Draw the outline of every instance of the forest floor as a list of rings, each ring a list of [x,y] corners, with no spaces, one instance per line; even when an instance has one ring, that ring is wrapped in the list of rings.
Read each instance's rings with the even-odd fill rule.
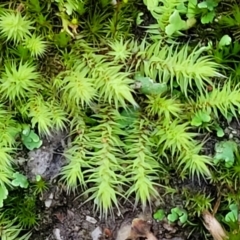
[[[63,149],[61,139],[64,137],[60,134],[53,137],[50,141],[46,141],[42,147],[29,153],[32,161],[29,161],[28,166],[25,170],[28,175],[38,172],[40,170],[42,174],[51,179],[48,191],[40,198],[38,202],[39,222],[38,226],[33,230],[31,240],[90,240],[115,240],[117,233],[123,224],[130,223],[135,218],[142,214],[152,223],[152,231],[156,237],[160,240],[168,239],[173,240],[180,240],[189,239],[191,240],[204,239],[200,229],[204,229],[200,218],[196,217],[194,225],[188,225],[184,227],[179,224],[170,224],[166,219],[162,221],[156,221],[153,217],[153,213],[159,208],[169,211],[176,206],[184,206],[186,200],[182,193],[183,189],[194,189],[195,192],[202,192],[209,193],[216,201],[217,195],[216,187],[206,182],[202,182],[189,180],[181,181],[179,177],[175,175],[171,176],[169,184],[175,190],[174,194],[162,194],[162,200],[153,202],[152,211],[149,209],[143,214],[138,206],[134,212],[132,203],[126,203],[122,202],[121,207],[121,214],[118,213],[117,209],[114,209],[114,216],[110,217],[106,220],[100,220],[94,211],[93,201],[85,202],[84,196],[80,197],[81,193],[75,194],[67,194],[66,189],[54,177],[58,172],[65,161],[61,153]],[[236,120],[229,125],[225,124],[224,129],[226,139],[233,138],[237,141],[240,134],[240,127]],[[218,139],[213,136],[207,136],[207,140],[205,146],[205,151],[210,155],[214,154],[214,147]],[[53,153],[50,154],[46,153],[49,151]],[[212,239],[209,235],[208,239]],[[159,189],[164,192],[164,189]],[[43,164],[45,171],[43,170]]]

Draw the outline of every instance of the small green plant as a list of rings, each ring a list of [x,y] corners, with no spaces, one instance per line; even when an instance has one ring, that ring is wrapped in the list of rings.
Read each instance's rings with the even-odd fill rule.
[[[212,209],[212,205],[211,204],[214,199],[215,198],[212,198],[210,194],[208,195],[204,193],[200,193],[188,192],[186,194],[186,201],[185,208],[187,208],[190,213],[191,211],[191,216],[195,216],[196,215],[199,217],[205,209]]]
[[[23,45],[24,45],[25,48],[29,50],[31,57],[43,57],[46,51],[47,47],[46,41],[44,41],[42,37],[35,34],[30,37],[26,38]]]
[[[217,164],[222,161],[224,161],[225,165],[225,167],[229,168],[229,167],[233,166],[233,165],[235,161],[235,153],[237,150],[237,145],[234,141],[228,140],[230,141],[223,141],[216,143],[215,148],[216,153],[215,154],[214,159],[214,163]]]
[[[18,187],[18,186],[22,188],[28,188],[29,184],[28,179],[27,181],[27,177],[22,174],[18,172],[15,172],[13,175],[12,185],[16,187]]]
[[[225,221],[228,222],[234,222],[238,221],[238,206],[235,204],[231,204],[229,207],[229,208],[231,211],[226,214],[225,217]]]
[[[36,198],[49,188],[47,181],[38,175],[32,183],[14,162],[15,154],[23,156],[21,150],[32,150],[42,146],[42,140],[62,130],[72,139],[63,152],[66,162],[60,172],[60,179],[68,193],[73,192],[77,195],[80,191],[83,196],[94,203],[94,209],[98,211],[101,217],[107,217],[109,213],[114,213],[113,207],[120,211],[120,198],[128,201],[133,199],[133,206],[141,205],[144,211],[155,200],[162,200],[168,193],[179,194],[170,185],[172,178],[177,181],[181,178],[195,183],[196,179],[200,182],[214,183],[212,187],[219,186],[231,191],[231,198],[237,202],[240,179],[240,160],[237,146],[229,141],[219,142],[216,146],[216,154],[211,156],[209,146],[205,144],[206,134],[216,131],[218,137],[222,137],[225,131],[219,126],[232,125],[231,120],[239,119],[240,107],[239,23],[240,15],[239,6],[216,0],[131,0],[125,1],[98,0],[56,0],[52,1],[22,0],[1,4],[0,11],[0,89],[1,97],[0,122],[0,211],[5,211],[6,225],[11,229],[8,221],[14,221],[19,229],[33,227],[38,223]],[[206,190],[187,195],[185,208],[173,208],[167,217],[171,222],[189,223],[188,218],[199,216],[203,209],[211,209],[212,197]],[[166,216],[162,208],[153,215],[155,219],[160,221]],[[228,217],[237,212],[231,207]],[[222,197],[230,199],[230,193],[225,195],[221,192]],[[153,18],[144,11],[145,5]],[[166,185],[161,192],[162,183]]]
[[[222,137],[224,136],[224,132],[223,130],[212,118],[209,112],[202,110],[198,110],[194,115],[192,118],[191,123],[191,125],[197,127],[205,129],[210,132],[213,130],[215,130],[218,137]],[[210,110],[209,108],[208,111]]]
[[[33,192],[35,196],[36,194],[36,196],[40,194],[40,195],[44,195],[43,194],[47,189],[48,191],[48,183],[39,175],[37,175],[35,181],[32,186]]]
[[[211,117],[209,113],[205,111],[201,111],[201,110],[197,112],[196,112],[193,118],[192,117],[191,125],[198,127],[205,123],[209,123],[211,121]]]
[[[19,11],[13,12],[15,11],[3,11],[2,13],[1,11],[0,24],[0,33],[6,40],[10,40],[14,42],[14,43],[18,43],[22,41],[27,37],[31,35],[31,30],[35,29],[34,28],[33,25],[33,21],[29,20],[26,16],[22,16],[22,15]]]
[[[161,30],[165,31],[165,32],[168,36],[172,36],[174,34],[179,35],[179,31],[182,30],[186,30],[192,27],[193,27],[196,22],[196,19],[194,18],[194,14],[190,15],[189,12],[189,6],[185,5],[185,1],[171,1],[171,2],[164,0],[157,0],[155,1],[145,0],[143,1],[154,18],[156,19],[157,23]],[[181,15],[186,18],[188,19],[184,21]]]
[[[41,141],[39,137],[31,128],[30,130],[30,126],[25,124],[24,126],[23,124],[23,129],[21,133],[21,139],[24,145],[27,149],[32,150],[36,148],[39,148],[42,144],[42,139]]]
[[[154,212],[153,218],[158,221],[162,221],[165,217],[165,211],[162,209],[157,210],[155,213]]]
[[[148,61],[144,62],[143,66],[141,67],[145,72],[140,74],[145,74],[146,76],[161,82],[167,83],[171,87],[171,91],[173,91],[175,85],[179,86],[181,92],[188,96],[190,89],[197,88],[199,92],[203,93],[206,92],[206,86],[213,86],[212,79],[213,77],[217,77],[221,78],[225,77],[217,70],[220,68],[220,65],[214,62],[211,56],[203,56],[201,55],[205,48],[200,48],[196,47],[189,52],[189,46],[187,45],[182,46],[182,48],[175,47],[174,45],[168,46],[162,46],[163,42],[158,41],[146,48],[146,52]]]
[[[18,101],[23,101],[27,98],[28,98],[30,94],[34,94],[37,88],[41,88],[37,81],[38,77],[39,79],[39,74],[36,69],[36,65],[33,64],[29,62],[22,62],[22,61],[18,63],[14,62],[5,65],[5,71],[2,73],[0,81],[0,91],[2,94],[2,98],[5,100],[9,100],[15,103]]]
[[[230,36],[225,34],[220,40],[218,44],[218,46],[221,50],[224,46],[227,46],[231,44],[232,40]]]
[[[205,0],[207,1],[203,1],[197,4],[198,8],[202,10],[201,13],[201,22],[204,24],[212,23],[214,19],[215,15],[216,17],[215,9],[218,5],[219,0]]]
[[[179,31],[183,30],[187,30],[193,26],[196,22],[195,18],[193,18],[186,20],[186,21],[182,19],[178,10],[175,10],[172,14],[169,19],[169,24],[167,25],[165,29],[165,33],[169,36],[171,36],[178,33],[179,35]]]
[[[176,207],[171,209],[171,213],[169,215],[168,213],[167,219],[171,222],[175,222],[179,220],[181,224],[185,224],[186,223],[188,219],[188,215],[186,210],[179,207]]]

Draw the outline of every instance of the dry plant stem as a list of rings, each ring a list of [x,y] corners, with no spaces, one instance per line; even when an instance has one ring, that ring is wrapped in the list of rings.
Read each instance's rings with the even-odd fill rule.
[[[204,222],[204,225],[208,231],[209,231],[212,236],[214,240],[224,240],[228,239],[228,237],[220,223],[217,220],[209,211],[205,210],[202,214]]]

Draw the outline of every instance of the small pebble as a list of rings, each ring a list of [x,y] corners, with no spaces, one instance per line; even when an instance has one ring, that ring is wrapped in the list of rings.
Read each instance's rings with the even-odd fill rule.
[[[57,228],[53,230],[53,234],[56,240],[62,240],[60,233],[60,229]]]
[[[45,207],[48,208],[51,206],[53,198],[53,193],[51,193],[48,198],[45,202]]]
[[[98,227],[94,229],[94,232],[93,230],[91,234],[92,240],[99,240],[100,236],[101,238],[102,232],[102,231],[100,227]]]
[[[94,224],[98,223],[96,222],[98,221],[94,218],[89,216],[86,216],[86,220],[91,223]]]

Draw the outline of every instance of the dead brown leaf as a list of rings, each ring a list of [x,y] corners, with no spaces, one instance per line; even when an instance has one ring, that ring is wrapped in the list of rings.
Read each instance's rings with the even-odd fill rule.
[[[157,240],[157,239],[151,231],[151,224],[147,221],[145,219],[139,218],[135,218],[134,220],[133,218],[132,224],[124,225],[119,229],[116,240],[137,240],[140,238],[145,238],[148,240]]]

